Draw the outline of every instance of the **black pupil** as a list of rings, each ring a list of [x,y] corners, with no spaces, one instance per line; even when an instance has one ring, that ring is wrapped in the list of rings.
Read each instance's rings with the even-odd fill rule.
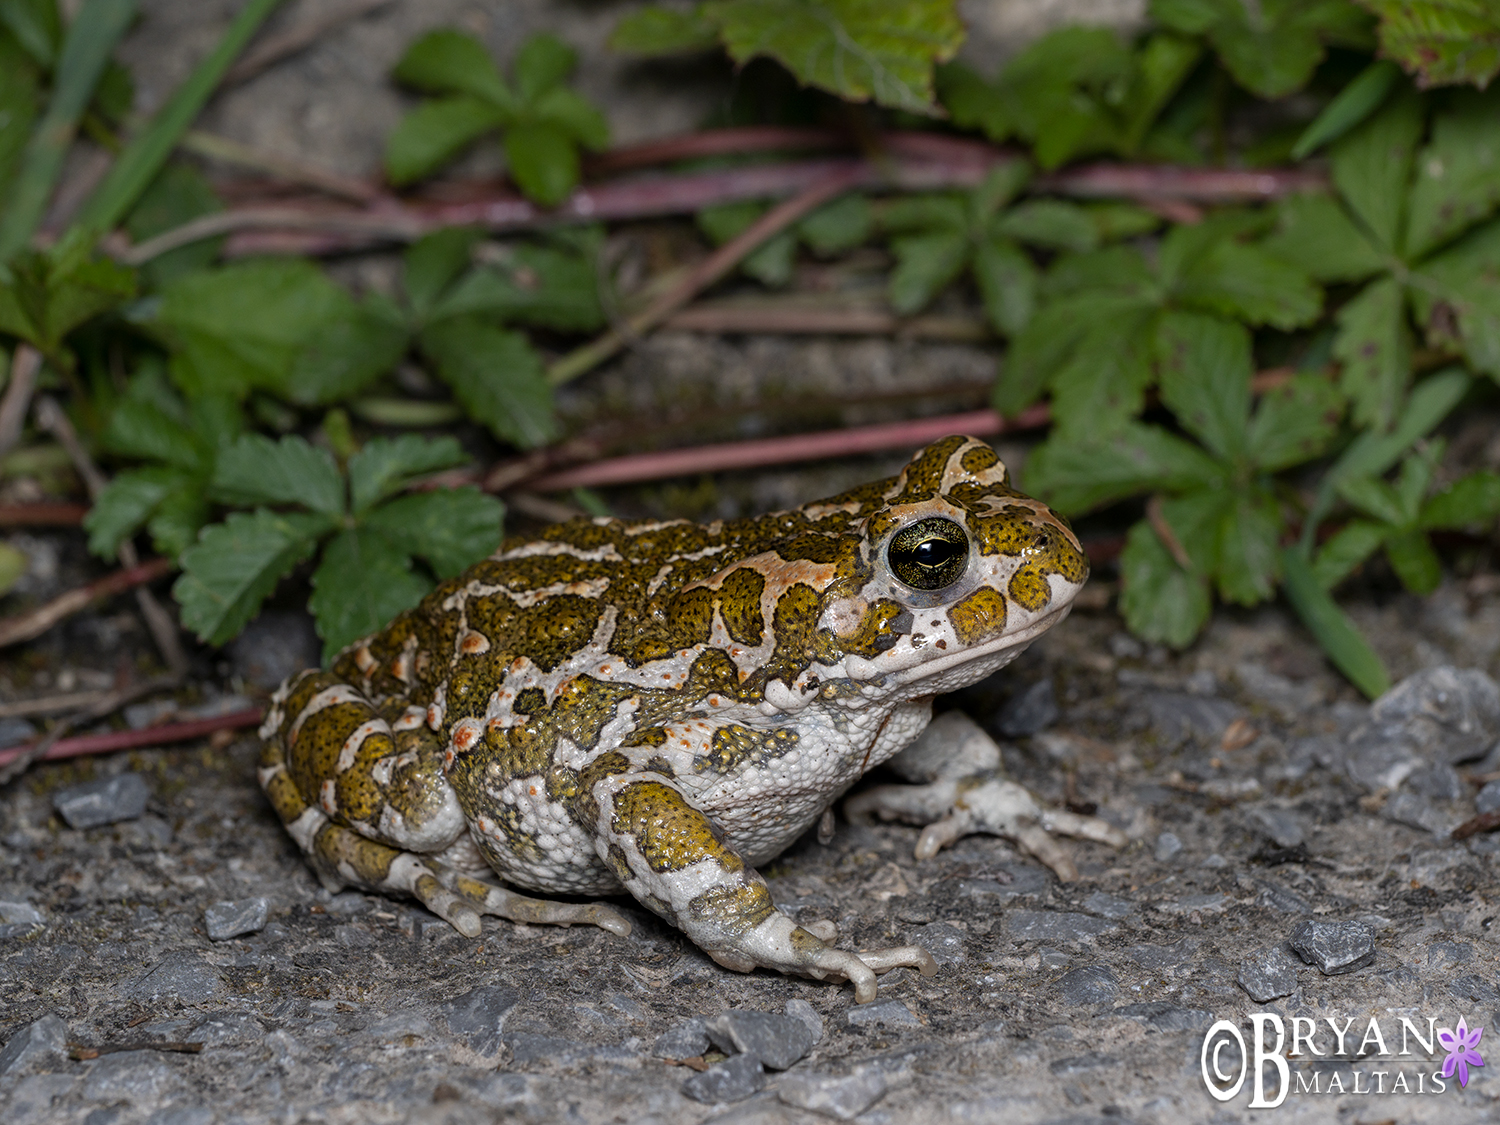
[[[887,553],[888,560],[895,577],[908,586],[918,590],[933,591],[944,589],[957,581],[965,571],[968,553],[968,537],[963,528],[952,520],[936,517],[920,521],[898,532],[892,540]]]

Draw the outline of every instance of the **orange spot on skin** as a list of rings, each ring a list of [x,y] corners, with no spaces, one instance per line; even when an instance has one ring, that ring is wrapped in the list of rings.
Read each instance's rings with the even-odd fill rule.
[[[463,727],[454,733],[453,738],[454,747],[460,751],[467,751],[472,745],[477,737],[477,732],[471,727]]]
[[[479,633],[469,632],[460,643],[460,648],[463,653],[471,655],[480,652],[486,645],[485,639]]]

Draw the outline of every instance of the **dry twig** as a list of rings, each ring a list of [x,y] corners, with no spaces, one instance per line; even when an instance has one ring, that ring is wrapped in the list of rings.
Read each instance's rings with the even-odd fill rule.
[[[37,760],[59,760],[197,739],[221,731],[241,729],[258,725],[262,716],[261,709],[247,709],[205,719],[163,724],[135,730],[125,730],[70,738],[54,737],[58,728],[37,744],[0,750],[0,784],[4,784]],[[113,693],[110,701],[112,710],[163,686],[160,682],[149,681],[135,687],[128,699],[124,693]],[[71,721],[76,722],[90,721],[108,713],[95,708],[87,715]]]
[[[84,586],[69,590],[41,606],[24,613],[0,619],[0,646],[23,642],[37,637],[62,620],[84,609],[95,601],[155,580],[173,571],[177,565],[171,558],[153,558],[139,565],[116,571]]]
[[[179,144],[180,148],[209,159],[269,174],[285,181],[312,187],[332,195],[363,204],[372,204],[381,198],[383,193],[367,181],[345,176],[295,160],[256,149],[208,132],[193,130],[185,133]]]
[[[43,359],[38,350],[26,343],[17,343],[11,358],[9,380],[0,403],[0,456],[10,453],[19,440]]]
[[[36,503],[0,505],[0,527],[36,527],[49,526],[66,527],[79,526],[89,508],[82,504],[57,502],[40,502]]]

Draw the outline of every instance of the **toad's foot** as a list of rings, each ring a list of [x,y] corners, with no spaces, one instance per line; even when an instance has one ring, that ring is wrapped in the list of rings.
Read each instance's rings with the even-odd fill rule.
[[[876,818],[926,825],[915,849],[917,859],[927,859],[968,833],[984,833],[1007,837],[1052,869],[1063,882],[1078,878],[1077,866],[1052,833],[1100,842],[1117,848],[1128,842],[1123,832],[1102,819],[1043,807],[1026,789],[997,775],[999,748],[977,725],[959,713],[950,712],[932,724],[920,739],[891,762],[898,772],[927,784],[880,786],[851,797],[844,805],[846,815],[854,822],[867,822]],[[945,759],[941,747],[952,744],[958,753]]]
[[[854,985],[856,1002],[862,1004],[874,1001],[877,995],[877,975],[902,966],[915,968],[926,978],[935,974],[936,963],[928,951],[918,946],[901,946],[854,952],[834,948],[827,943],[837,932],[829,923],[815,924],[812,929],[799,926],[779,910],[750,931],[737,935],[732,948],[704,946],[714,961],[731,969],[746,971],[761,967],[822,980],[843,978]]]

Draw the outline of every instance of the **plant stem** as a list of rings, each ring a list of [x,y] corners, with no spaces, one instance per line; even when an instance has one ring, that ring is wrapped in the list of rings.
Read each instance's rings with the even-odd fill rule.
[[[9,453],[19,441],[42,362],[41,353],[29,344],[17,343],[11,358],[10,379],[0,403],[0,458]]]
[[[162,724],[137,730],[115,731],[101,734],[58,739],[36,758],[50,761],[195,739],[224,730],[232,730],[255,726],[261,721],[262,711],[255,707],[211,718],[186,722]],[[32,746],[19,746],[0,751],[0,770],[7,770],[26,755]]]
[[[152,581],[177,569],[175,561],[161,556],[131,568],[122,569],[86,585],[66,592],[34,610],[7,618],[0,618],[0,646],[22,642],[39,636],[60,621],[82,610],[95,601]]]
[[[190,130],[183,135],[179,145],[182,149],[213,160],[271,174],[286,181],[316,188],[327,193],[362,204],[372,203],[382,195],[379,189],[366,181],[344,176],[270,153],[266,153],[218,135],[197,130]]]
[[[40,502],[42,503],[0,505],[0,527],[71,527],[78,526],[88,511],[88,507],[80,504]]]

